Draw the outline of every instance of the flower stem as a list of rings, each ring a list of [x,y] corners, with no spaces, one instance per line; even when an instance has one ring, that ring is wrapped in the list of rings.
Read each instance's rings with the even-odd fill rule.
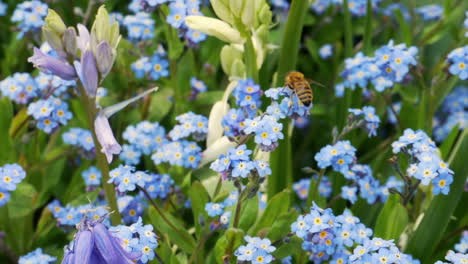
[[[82,85],[78,85],[81,95],[81,97],[86,109],[88,120],[88,125],[93,137],[95,148],[96,157],[97,165],[102,175],[102,182],[105,195],[108,205],[114,213],[110,215],[110,220],[113,225],[117,225],[121,223],[121,217],[119,213],[117,202],[116,195],[113,184],[107,182],[110,180],[109,171],[109,165],[105,156],[101,151],[101,146],[97,138],[94,125],[94,121],[96,118],[98,110],[95,102],[94,98],[89,98],[86,96],[86,92]]]

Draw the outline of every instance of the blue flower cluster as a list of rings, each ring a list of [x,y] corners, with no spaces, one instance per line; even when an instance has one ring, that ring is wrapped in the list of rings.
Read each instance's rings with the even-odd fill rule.
[[[129,10],[135,13],[139,12],[146,11],[150,12],[151,11],[159,5],[171,1],[169,0],[132,0],[130,4],[128,6]]]
[[[468,123],[468,87],[461,86],[454,89],[445,99],[442,105],[441,111],[437,115],[434,120],[434,136],[437,141],[440,142],[444,140],[452,130],[457,124],[460,130],[462,130],[465,128]]]
[[[54,200],[46,206],[51,212],[54,217],[57,221],[60,226],[74,226],[80,223],[81,219],[86,216],[92,219],[97,220],[105,216],[109,213],[105,208],[104,201],[100,201],[100,206],[94,208],[92,205],[88,204],[77,206],[76,207],[68,204],[63,208],[58,200]]]
[[[329,263],[353,263],[357,264],[366,263],[382,263],[376,257],[385,254],[385,257],[393,259],[387,263],[420,263],[413,261],[411,257],[400,252],[396,246],[390,241],[386,241],[379,238],[375,238],[371,239],[372,230],[368,228],[356,217],[347,209],[340,216],[335,216],[331,209],[321,209],[314,203],[309,213],[305,215],[300,215],[297,219],[291,226],[291,231],[295,233],[299,238],[303,239],[302,248],[310,253],[310,260],[316,263],[321,263],[325,261],[332,261]],[[391,251],[379,251],[379,249],[391,247]],[[365,254],[370,255],[375,261],[368,260]],[[365,257],[367,261],[359,261]],[[394,257],[401,256],[400,260]],[[376,250],[379,253],[371,253]],[[352,250],[355,245],[358,247]],[[351,250],[354,254],[350,255]],[[357,252],[362,255],[356,255]]]
[[[452,51],[448,54],[447,60],[450,65],[449,70],[449,72],[453,75],[458,75],[461,80],[467,80],[468,78],[468,45],[466,45],[466,46],[458,48]]]
[[[308,196],[308,194],[310,187],[311,180],[310,178],[300,179],[299,181],[294,183],[292,187],[298,197],[302,200],[306,200]],[[322,179],[319,186],[319,195],[323,197],[328,198],[331,196],[332,192],[332,184],[328,177],[326,176],[322,176]],[[312,178],[316,181],[318,180],[318,176],[313,174]]]
[[[63,133],[62,138],[63,142],[67,144],[81,148],[89,152],[93,150],[95,146],[91,132],[88,130],[80,128],[72,128],[67,132]]]
[[[438,261],[434,264],[460,264],[467,263],[468,261],[468,254],[457,253],[453,251],[449,251],[445,257],[445,259],[449,261],[450,262],[446,262]]]
[[[225,227],[229,226],[230,221],[231,217],[231,212],[226,210],[226,208],[234,206],[237,202],[239,195],[239,191],[232,191],[229,195],[223,202],[217,203],[210,202],[205,205],[205,210],[210,217],[218,217],[219,215],[218,221],[213,221],[210,226],[212,230],[219,227]]]
[[[300,102],[299,98],[291,89],[284,87],[277,88],[271,88],[266,91],[265,95],[273,100],[273,101],[267,108],[266,112],[271,115],[278,119],[289,117],[296,119],[300,117],[306,118],[309,114],[310,108],[312,107],[312,103],[310,106],[306,106]]]
[[[146,183],[147,182],[151,181],[151,176],[143,171],[135,171],[135,167],[127,165],[118,165],[120,166],[110,171],[110,178],[108,183],[112,183],[117,186],[117,190],[121,193],[135,190],[137,186],[144,188]]]
[[[464,254],[467,254],[468,252],[468,231],[465,230],[462,234],[462,237],[459,243],[456,244],[455,247],[456,252]]]
[[[289,9],[290,5],[288,1],[286,0],[271,0],[269,1],[272,6],[277,9],[281,9],[285,10]]]
[[[393,153],[403,153],[408,155],[412,158],[407,169],[407,175],[420,181],[424,185],[434,184],[433,185],[432,193],[436,195],[440,193],[447,195],[450,189],[450,185],[453,181],[453,172],[448,166],[440,157],[436,145],[422,130],[414,131],[411,129],[406,129],[401,137],[396,141],[392,143]]]
[[[126,195],[122,196],[119,196],[117,201],[118,205],[119,212],[122,216],[123,222],[127,224],[135,223],[138,219],[138,218],[144,214],[144,211],[147,207],[147,203],[144,197],[143,197],[141,193],[135,196]]]
[[[410,255],[404,254],[398,249],[392,240],[384,240],[380,238],[375,238],[366,241],[361,245],[357,246],[354,250],[352,255],[349,256],[349,260],[351,264],[370,263],[378,263],[413,264],[420,264],[420,261],[413,259]]]
[[[36,31],[40,29],[44,24],[44,19],[47,14],[48,6],[40,1],[36,0],[26,1],[21,3],[17,5],[11,18],[12,21],[19,23],[20,32],[16,38],[20,39],[28,32]]]
[[[244,134],[248,135],[251,134],[255,134],[254,141],[262,151],[269,152],[274,151],[279,144],[279,140],[284,138],[282,131],[283,126],[274,116],[268,115],[261,115],[263,116],[258,116],[253,119],[245,119],[245,127],[243,130]]]
[[[319,55],[322,59],[326,59],[330,58],[333,54],[333,46],[330,44],[326,44],[321,47],[320,47],[319,51]]]
[[[153,161],[156,165],[166,162],[172,165],[180,166],[186,168],[197,168],[201,160],[202,156],[202,149],[195,143],[190,141],[184,140],[180,140],[178,141],[173,141],[167,142],[163,144],[155,151],[151,157]]]
[[[344,88],[349,88],[353,90],[358,86],[366,89],[370,81],[377,91],[381,92],[397,83],[401,83],[406,77],[411,65],[416,65],[416,57],[419,50],[415,47],[408,47],[404,44],[395,45],[391,39],[388,44],[383,46],[375,51],[374,57],[367,57],[361,52],[357,53],[354,58],[349,58],[345,60],[345,68],[341,74],[344,80],[335,87],[336,93],[338,97],[343,96]]]
[[[139,12],[134,15],[128,15],[124,17],[123,24],[126,28],[128,33],[128,36],[130,40],[135,42],[152,39],[154,37],[155,25],[155,21],[151,17],[149,13]]]
[[[379,117],[375,112],[375,108],[371,106],[365,106],[361,109],[356,109],[350,108],[349,110],[354,116],[359,117],[363,117],[364,124],[363,125],[368,132],[369,137],[378,135],[377,134],[377,130],[379,126],[380,122],[380,118]]]
[[[246,145],[241,145],[235,148],[230,148],[227,153],[227,155],[221,154],[210,166],[211,169],[221,174],[224,179],[230,179],[239,177],[244,178],[248,177],[251,173],[255,173],[262,177],[271,174],[270,166],[268,162],[259,160],[251,160],[250,156],[253,152],[251,150],[247,149]]]
[[[442,6],[435,4],[429,4],[416,9],[416,13],[422,16],[423,20],[436,20],[442,18],[443,13],[443,9]]]
[[[58,258],[45,254],[42,249],[43,248],[37,248],[37,249],[25,255],[20,257],[18,261],[18,264],[44,264],[55,263],[57,259]]]
[[[4,3],[0,0],[0,16],[4,16],[6,14],[7,8],[8,7],[7,4]]]
[[[167,174],[158,174],[150,173],[150,176],[151,180],[147,182],[146,183],[145,187],[152,199],[154,199],[159,198],[164,199],[172,192],[175,181]]]
[[[314,12],[318,14],[322,14],[331,6],[335,5],[342,8],[343,2],[342,0],[317,0],[312,3],[311,8]],[[349,0],[348,3],[348,7],[350,12],[353,16],[360,17],[365,16],[367,11],[367,1],[365,0]],[[377,10],[378,4],[383,1],[381,0],[372,0],[372,6],[373,10]]]
[[[233,94],[236,100],[236,104],[240,107],[247,113],[248,117],[252,118],[255,117],[257,111],[261,106],[261,101],[262,91],[259,85],[255,83],[252,79],[245,79],[243,80],[239,80],[238,83],[233,92]]]
[[[180,124],[174,126],[172,130],[168,134],[172,140],[178,140],[183,138],[187,138],[192,136],[195,141],[201,141],[205,139],[208,132],[208,119],[204,116],[196,114],[192,112],[188,112],[178,116],[175,118]]]
[[[200,0],[180,0],[178,1],[172,1],[169,6],[170,12],[166,19],[167,23],[168,23],[173,27],[179,30],[179,31],[189,43],[196,44],[201,42],[205,40],[207,36],[204,34],[198,31],[190,29],[185,23],[185,17],[187,16],[194,15],[199,16],[203,15],[200,10]]]
[[[124,250],[130,253],[141,254],[141,256],[138,263],[147,263],[155,258],[155,254],[154,251],[158,245],[157,237],[153,230],[153,225],[143,225],[141,217],[140,217],[137,222],[129,226],[119,225],[114,227],[110,227],[109,230],[113,236],[121,240]]]
[[[50,98],[45,99],[41,99],[37,101],[32,103],[28,106],[27,113],[33,117],[37,122],[37,127],[47,133],[51,133],[60,125],[66,125],[73,116],[68,108],[68,104],[60,99],[52,96],[48,97]]]
[[[0,188],[0,207],[4,206],[10,199],[10,192],[16,190],[18,184],[26,177],[26,173],[20,165],[16,164],[6,164],[0,168],[0,177],[1,181]]]
[[[152,80],[158,80],[161,78],[169,76],[169,70],[168,72],[169,63],[166,58],[156,52],[152,57],[143,57],[138,60],[130,65],[137,78],[143,78],[148,75]]]
[[[86,186],[98,186],[101,184],[101,180],[102,176],[100,171],[94,166],[92,166],[86,170],[82,172],[82,176],[85,182]]]
[[[223,127],[224,131],[224,135],[230,137],[236,137],[242,135],[243,135],[243,130],[245,127],[245,121],[247,117],[247,112],[246,112],[241,109],[231,108],[226,114],[223,118],[221,123]]]
[[[34,98],[38,96],[40,92],[40,90],[36,83],[29,73],[16,73],[13,75],[8,77],[0,82],[0,90],[4,96],[9,98],[19,104],[26,104],[30,102]]]
[[[328,145],[324,147],[315,155],[315,159],[317,162],[319,168],[324,169],[328,167],[332,166],[335,171],[341,172],[346,175],[346,174],[350,169],[350,167],[354,162],[356,158],[355,156],[356,150],[350,143],[349,141],[339,141],[333,145]]]
[[[167,142],[165,128],[161,126],[158,122],[153,123],[146,121],[142,121],[134,126],[130,124],[123,133],[123,139],[127,140],[131,144],[123,144],[123,149],[120,155],[120,159],[124,161],[127,165],[136,165],[140,163],[140,159],[142,155],[148,155],[160,148],[164,144]]]
[[[271,263],[274,259],[271,253],[277,249],[273,246],[268,238],[264,238],[245,236],[244,238],[248,245],[243,245],[238,248],[234,253],[238,261],[247,262],[254,264],[267,263]]]

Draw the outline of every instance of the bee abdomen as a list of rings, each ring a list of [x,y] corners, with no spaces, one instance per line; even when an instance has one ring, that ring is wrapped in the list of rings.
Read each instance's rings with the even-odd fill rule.
[[[297,95],[299,99],[304,105],[308,106],[310,105],[313,98],[313,95],[311,91],[309,90],[305,90],[298,92],[298,94]]]

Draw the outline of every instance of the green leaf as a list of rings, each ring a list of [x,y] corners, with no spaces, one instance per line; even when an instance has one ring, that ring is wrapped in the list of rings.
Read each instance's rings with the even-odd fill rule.
[[[191,200],[192,212],[193,212],[195,227],[196,227],[197,235],[199,236],[202,228],[200,225],[200,217],[203,217],[203,219],[207,219],[207,214],[205,210],[205,206],[209,201],[209,195],[202,184],[197,181],[192,184],[192,186],[189,191],[189,196]]]
[[[412,41],[412,37],[411,32],[407,23],[402,14],[401,10],[397,9],[394,12],[401,29],[400,31],[403,36],[402,37],[405,43],[409,46],[411,46]]]
[[[165,233],[169,234],[169,238],[173,243],[177,245],[189,254],[192,253],[196,245],[194,238],[189,234],[186,227],[185,227],[183,222],[179,219],[166,212],[163,212],[166,219],[174,226],[178,229],[178,231],[174,230],[163,218],[153,207],[150,207],[149,212],[149,216],[153,225],[154,225],[159,232]]]
[[[462,136],[458,139],[457,143],[448,160],[449,166],[454,172],[454,180],[450,187],[450,191],[448,195],[438,194],[432,201],[428,208],[424,213],[424,217],[411,238],[408,243],[407,252],[413,255],[413,257],[420,259],[422,263],[432,263],[431,256],[428,252],[432,252],[443,236],[450,220],[459,202],[462,195],[468,174],[466,167],[466,158],[468,154],[468,127],[464,129]]]
[[[458,124],[454,126],[451,131],[447,137],[443,142],[439,148],[440,150],[442,159],[445,160],[450,152],[450,151],[455,143],[455,141],[460,131],[459,124]]]
[[[291,255],[292,254],[299,252],[302,244],[302,239],[301,239],[294,235],[288,243],[284,243],[279,246],[272,254],[277,259],[281,259]]]
[[[397,194],[391,194],[385,204],[378,217],[375,229],[375,236],[380,237],[384,239],[393,239],[397,241],[399,237],[404,230],[408,223],[408,216],[406,208],[400,203],[400,196]]]
[[[10,161],[15,161],[16,159],[14,152],[12,140],[8,132],[13,115],[13,107],[11,101],[6,97],[0,100],[0,137],[1,141],[0,146],[0,165],[1,165]]]
[[[242,207],[239,225],[240,228],[245,231],[249,230],[253,225],[257,219],[259,203],[258,200],[258,195],[255,195],[254,197],[244,202]]]
[[[201,93],[197,95],[197,99],[195,101],[196,104],[201,105],[211,105],[222,99],[224,92],[225,91],[206,91],[208,92]]]
[[[244,232],[240,229],[233,228],[229,228],[224,234],[224,235],[220,237],[216,243],[214,251],[215,251],[216,264],[217,263],[223,263],[223,257],[226,256],[234,257],[233,254],[234,250],[238,248],[242,243],[243,238],[244,236]]]
[[[69,203],[70,205],[76,207],[81,205],[88,204],[94,202],[97,198],[100,192],[101,192],[101,188],[97,188],[97,189],[90,192],[87,192],[80,195],[73,200]]]
[[[294,209],[289,212],[281,214],[274,223],[271,227],[267,234],[267,236],[271,241],[275,241],[280,239],[287,235],[289,233],[291,229],[291,225],[297,218],[299,214],[296,210],[295,211]]]
[[[265,228],[268,229],[271,227],[279,215],[287,211],[289,207],[290,201],[290,195],[291,195],[289,190],[285,190],[277,194],[269,200],[266,207],[264,212],[253,230],[252,234],[257,234],[260,230]]]
[[[17,185],[17,189],[11,193],[11,198],[7,205],[8,205],[9,214],[10,218],[18,218],[23,217],[29,214],[33,211],[35,207],[35,203],[37,196],[37,192],[33,185],[29,184],[25,182],[22,182]]]
[[[173,104],[170,99],[173,95],[174,92],[170,89],[160,89],[159,92],[152,95],[151,103],[149,109],[149,118],[147,119],[154,121],[161,121],[169,112]]]

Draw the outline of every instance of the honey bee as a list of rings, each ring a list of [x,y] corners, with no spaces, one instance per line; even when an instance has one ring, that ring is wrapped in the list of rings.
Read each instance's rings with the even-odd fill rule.
[[[303,74],[300,72],[293,71],[288,73],[285,79],[285,86],[292,90],[294,94],[298,97],[299,101],[306,106],[310,106],[312,102],[313,98],[313,92],[311,88],[310,83],[316,84],[323,87],[323,85],[315,81],[305,78]]]

